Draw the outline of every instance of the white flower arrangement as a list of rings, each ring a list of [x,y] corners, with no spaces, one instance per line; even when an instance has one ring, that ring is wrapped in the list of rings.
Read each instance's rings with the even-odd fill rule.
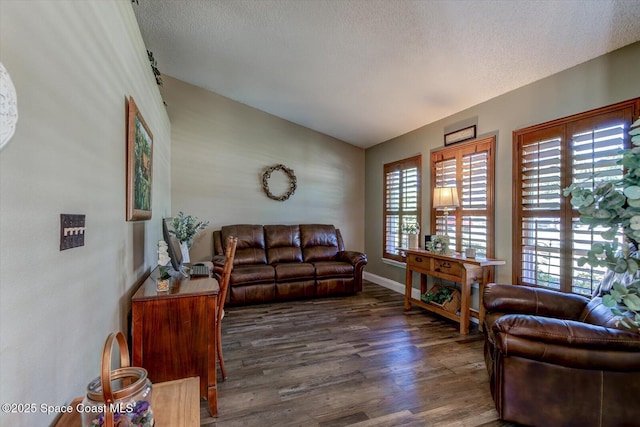
[[[158,241],[158,263],[160,275],[160,279],[166,279],[170,277],[167,266],[171,259],[168,253],[168,244],[163,240]]]
[[[449,237],[445,235],[438,235],[433,237],[431,241],[427,243],[427,250],[431,252],[444,255],[448,254],[449,244]]]
[[[402,232],[406,234],[419,234],[420,230],[420,225],[416,222],[403,222],[402,226],[401,227]]]

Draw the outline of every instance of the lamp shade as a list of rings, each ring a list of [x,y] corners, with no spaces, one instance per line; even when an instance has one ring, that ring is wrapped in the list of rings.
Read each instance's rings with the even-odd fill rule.
[[[458,196],[457,187],[435,187],[434,192],[433,207],[437,209],[438,208],[454,208],[460,206]]]

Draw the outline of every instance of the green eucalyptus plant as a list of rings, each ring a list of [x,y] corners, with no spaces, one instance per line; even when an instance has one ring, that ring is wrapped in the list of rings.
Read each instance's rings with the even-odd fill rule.
[[[625,173],[620,180],[599,182],[593,189],[574,183],[562,191],[565,197],[571,196],[571,204],[579,210],[581,222],[590,226],[590,228],[601,227],[605,229],[601,234],[605,242],[593,244],[586,257],[582,257],[577,261],[580,266],[587,264],[594,267],[605,267],[616,273],[633,275],[640,270],[640,258],[637,251],[640,240],[640,118],[632,124],[630,132],[632,148],[621,151],[622,157],[617,163],[625,168]],[[625,286],[615,281],[609,293],[602,296],[603,304],[611,308],[613,314],[617,316],[619,322],[626,327],[640,329],[640,278]],[[629,252],[627,243],[619,244],[617,236],[621,229],[624,240],[632,243],[636,249],[633,253]]]
[[[199,231],[204,229],[209,223],[209,221],[198,221],[198,218],[192,215],[185,215],[181,210],[178,215],[173,218],[171,224],[173,228],[170,233],[176,236],[180,243],[187,243],[188,247],[191,247],[193,243],[193,238]]]

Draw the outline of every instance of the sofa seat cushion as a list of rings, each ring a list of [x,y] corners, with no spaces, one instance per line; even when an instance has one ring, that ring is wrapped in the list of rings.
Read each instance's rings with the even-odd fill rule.
[[[315,267],[316,271],[316,278],[341,277],[346,277],[353,276],[354,272],[354,267],[350,264],[345,262],[335,261],[320,261],[312,263]]]
[[[245,284],[266,283],[268,282],[273,283],[275,280],[275,270],[272,265],[260,264],[255,265],[245,265],[235,266],[231,272],[230,281],[230,285],[240,284],[245,285]]]
[[[297,263],[283,263],[274,265],[275,271],[275,277],[278,282],[293,280],[305,280],[309,279],[313,280],[315,277],[315,269],[312,264],[299,262]]]

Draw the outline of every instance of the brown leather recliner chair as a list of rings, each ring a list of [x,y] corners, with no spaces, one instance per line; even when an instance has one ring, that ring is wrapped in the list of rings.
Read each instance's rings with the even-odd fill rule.
[[[524,425],[545,427],[564,426],[640,426],[640,332],[620,329],[609,309],[602,304],[600,297],[590,299],[577,295],[530,287],[513,285],[491,284],[484,287],[483,302],[486,312],[484,324],[485,344],[485,360],[489,374],[491,391],[500,419]]]

